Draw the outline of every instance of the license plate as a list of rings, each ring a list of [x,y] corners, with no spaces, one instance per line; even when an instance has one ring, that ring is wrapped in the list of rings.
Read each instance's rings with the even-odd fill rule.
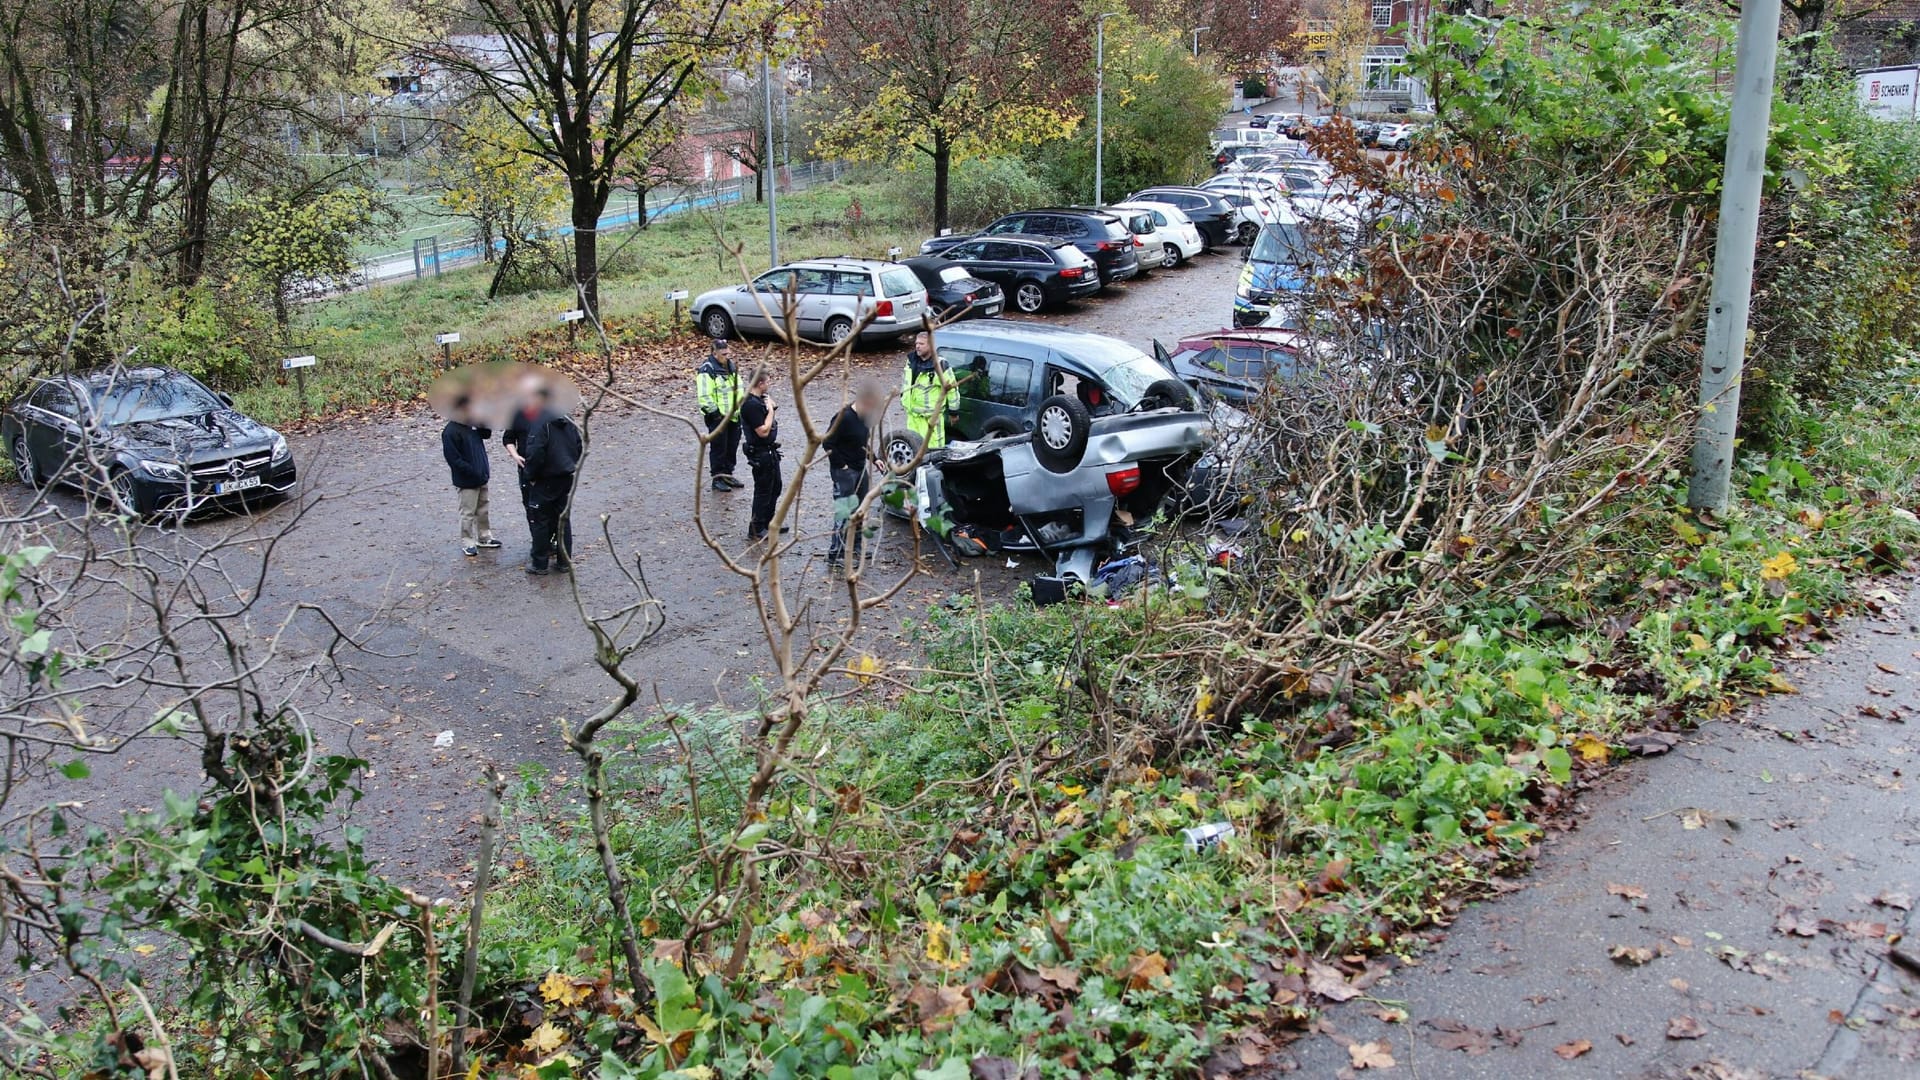
[[[982,315],[989,317],[999,314],[1001,310],[1001,304],[991,304],[983,306],[980,310]]]
[[[216,495],[224,495],[259,487],[264,482],[261,476],[251,476],[235,480],[227,481],[216,484],[214,490]]]

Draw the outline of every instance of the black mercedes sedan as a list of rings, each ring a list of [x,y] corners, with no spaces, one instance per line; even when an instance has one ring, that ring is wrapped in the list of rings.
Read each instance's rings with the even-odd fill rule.
[[[213,506],[233,506],[251,499],[288,494],[296,485],[296,469],[286,438],[234,409],[231,400],[183,372],[163,367],[139,367],[57,376],[40,380],[0,412],[0,434],[20,479],[35,487],[59,482],[105,498],[121,513],[144,518],[163,513],[182,516]]]
[[[1011,299],[1012,306],[1021,313],[1034,314],[1045,308],[1096,293],[1101,287],[1096,263],[1073,243],[1054,236],[1007,235],[974,237],[944,250],[944,258],[965,267],[971,275],[997,283]]]
[[[944,318],[994,318],[1002,312],[1005,302],[1004,292],[998,284],[976,277],[964,266],[941,256],[915,256],[902,261],[915,275],[926,289],[929,309]]]

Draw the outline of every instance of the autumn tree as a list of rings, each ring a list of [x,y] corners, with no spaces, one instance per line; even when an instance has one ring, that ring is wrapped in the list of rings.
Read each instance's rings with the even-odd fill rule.
[[[685,97],[709,90],[705,63],[755,41],[776,12],[766,0],[560,0],[532,5],[508,0],[473,0],[447,13],[480,31],[481,47],[431,46],[426,50],[463,81],[474,106],[493,108],[521,129],[532,152],[552,164],[565,179],[573,244],[573,273],[583,309],[598,312],[598,223],[618,182],[630,173],[630,159],[657,152],[673,128],[673,113]]]
[[[1191,50],[1195,28],[1206,27],[1197,37],[1199,54],[1216,56],[1220,66],[1233,71],[1261,68],[1272,54],[1288,49],[1300,20],[1300,0],[1129,0],[1129,8],[1147,26],[1179,34]]]
[[[233,239],[236,263],[257,276],[268,289],[276,320],[283,332],[289,324],[291,300],[303,285],[345,279],[355,270],[352,254],[355,241],[369,230],[380,217],[373,193],[366,187],[346,186],[331,190],[261,195],[242,201],[236,209],[238,220]]]
[[[1303,15],[1299,33],[1301,44],[1298,49],[1306,57],[1306,68],[1317,83],[1315,89],[1323,106],[1338,115],[1361,96],[1365,88],[1365,56],[1375,34],[1368,0],[1323,0]],[[1305,98],[1308,87],[1303,87],[1301,96]]]
[[[475,242],[495,269],[487,294],[492,299],[518,269],[530,250],[539,250],[567,207],[567,187],[564,176],[547,160],[533,150],[523,129],[494,109],[453,126],[429,173],[441,213],[469,222]]]
[[[925,156],[933,171],[935,228],[949,227],[949,175],[956,160],[1033,145],[1071,131],[1080,114],[1075,99],[1092,84],[1093,28],[1084,8],[1071,0],[912,0],[880,5],[833,0],[822,11],[820,29],[823,68],[838,106],[823,143],[855,159],[890,160],[906,152]]]
[[[1111,20],[1107,26],[1104,174],[1108,192],[1124,192],[1159,184],[1192,182],[1208,155],[1208,139],[1228,104],[1225,84],[1212,70],[1191,58],[1189,44],[1171,32],[1143,29],[1129,20]],[[1090,125],[1082,125],[1072,138],[1050,142],[1038,154],[1050,177],[1064,192],[1090,192],[1093,181],[1093,133]],[[1082,107],[1090,112],[1093,102],[1085,99]]]

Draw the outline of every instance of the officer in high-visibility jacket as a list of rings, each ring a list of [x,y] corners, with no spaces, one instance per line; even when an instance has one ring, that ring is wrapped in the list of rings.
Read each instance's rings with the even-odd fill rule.
[[[695,383],[697,403],[711,437],[708,450],[712,490],[730,491],[746,486],[733,473],[741,438],[739,411],[743,396],[738,372],[728,354],[728,341],[723,338],[713,338],[710,355],[696,371]]]
[[[949,415],[959,413],[960,401],[956,377],[935,352],[931,333],[924,331],[916,335],[912,351],[907,356],[903,379],[902,404],[906,413],[907,427],[922,439],[927,450],[939,449],[947,444],[947,423]]]

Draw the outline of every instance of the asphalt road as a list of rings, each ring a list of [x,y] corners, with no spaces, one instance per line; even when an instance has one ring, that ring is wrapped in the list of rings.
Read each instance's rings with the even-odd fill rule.
[[[423,408],[393,420],[333,423],[293,440],[309,511],[278,540],[251,624],[266,635],[295,603],[320,604],[339,624],[369,627],[364,651],[340,653],[347,679],[314,703],[310,715],[323,747],[368,759],[357,816],[375,855],[400,879],[442,895],[457,887],[473,849],[482,763],[575,771],[557,731],[604,702],[613,686],[595,665],[566,577],[531,578],[522,571],[528,539],[506,455],[494,441],[493,522],[506,547],[468,559],[458,551],[455,504],[437,439],[442,422]],[[638,555],[666,616],[666,629],[635,660],[650,702],[691,709],[753,707],[768,655],[754,610],[696,533],[693,510],[695,442],[683,422],[624,407],[599,418],[576,502],[578,581],[592,608],[607,609],[632,595],[613,558]],[[1139,345],[1226,325],[1239,256],[1229,249],[1052,314],[1047,321],[1114,334]],[[198,787],[197,747],[155,739],[135,753],[97,763],[89,781],[62,783],[58,798],[85,800],[87,817],[107,823],[128,809],[158,805],[160,792]],[[1042,566],[981,559],[956,570],[927,554],[904,594],[872,620],[860,648],[885,657],[915,653],[906,629],[932,604],[975,587],[1002,598]],[[799,506],[798,570],[791,589],[825,629],[846,616],[846,599],[820,578],[830,510],[823,474],[809,482]],[[619,386],[660,409],[692,413],[690,365],[665,356],[623,369]],[[296,509],[286,505],[263,512],[257,521],[214,519],[187,525],[189,538],[251,530],[261,541],[230,553],[227,568],[243,579]],[[744,550],[748,492],[704,496],[709,528]],[[287,669],[310,660],[328,644],[315,619],[302,618],[283,646]],[[913,565],[903,525],[889,522],[875,576],[901,575]],[[900,351],[863,350],[861,369],[897,379]],[[822,417],[839,401],[843,380],[817,382],[809,397]],[[148,529],[150,544],[179,542],[168,530]],[[452,732],[451,747],[433,745],[441,732]]]

